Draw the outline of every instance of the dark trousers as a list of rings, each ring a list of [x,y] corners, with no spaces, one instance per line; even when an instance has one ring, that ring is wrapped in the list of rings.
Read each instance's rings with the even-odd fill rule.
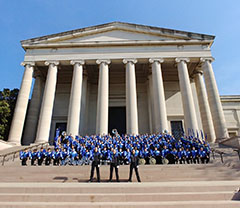
[[[119,181],[118,169],[116,165],[112,164],[110,164],[110,175],[109,180],[111,181],[112,180],[113,170],[115,167],[116,180]]]
[[[135,171],[138,182],[141,182],[140,177],[139,175],[137,166],[130,165],[130,168],[129,181],[133,180],[132,179],[133,168],[134,170],[135,168]]]
[[[200,158],[197,157],[193,158],[193,163],[196,164],[196,163],[199,164],[199,159]]]
[[[36,165],[35,162],[37,159],[37,157],[33,157],[31,160],[31,165],[34,166]]]
[[[51,158],[49,157],[48,156],[45,160],[45,165],[48,166],[51,164]]]
[[[41,166],[43,162],[43,160],[45,159],[41,158],[39,159],[38,160],[38,165]]]
[[[27,164],[27,158],[23,158],[22,161],[22,166],[26,166]]]
[[[93,179],[94,174],[94,170],[96,167],[97,177],[97,181],[100,182],[100,173],[98,165],[92,164],[91,169],[90,181],[94,180]]]
[[[54,167],[55,166],[59,166],[60,162],[60,158],[55,158],[53,162]]]

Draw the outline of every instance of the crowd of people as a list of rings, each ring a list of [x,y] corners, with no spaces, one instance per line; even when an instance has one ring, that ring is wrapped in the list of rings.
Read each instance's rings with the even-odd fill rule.
[[[132,152],[139,158],[139,164],[181,164],[185,163],[190,164],[208,163],[210,159],[210,146],[205,140],[194,136],[184,136],[179,139],[176,139],[166,132],[156,134],[126,135],[121,135],[117,134],[113,136],[109,135],[101,136],[97,135],[85,136],[78,136],[74,137],[65,133],[61,134],[57,130],[53,148],[43,149],[42,147],[39,151],[36,149],[32,151],[27,151],[27,150],[20,152],[20,160],[22,161],[22,165],[27,165],[28,161],[31,161],[31,165],[35,166],[36,165],[40,166],[43,165],[49,166],[51,164],[55,166],[76,165],[87,165],[91,164],[94,158],[94,151],[97,149],[100,159],[101,164],[111,164],[111,162],[117,155],[120,165],[126,165],[130,164]]]

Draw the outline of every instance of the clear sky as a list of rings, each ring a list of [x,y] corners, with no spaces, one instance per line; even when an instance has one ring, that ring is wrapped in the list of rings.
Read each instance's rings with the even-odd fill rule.
[[[221,95],[240,95],[240,4],[240,0],[0,0],[0,91],[4,88],[19,88],[20,86],[24,68],[20,64],[24,58],[24,51],[21,47],[20,40],[51,34],[114,21],[118,21],[162,27],[200,33],[210,34],[216,36],[212,49],[213,57],[216,59],[213,65],[218,86]]]

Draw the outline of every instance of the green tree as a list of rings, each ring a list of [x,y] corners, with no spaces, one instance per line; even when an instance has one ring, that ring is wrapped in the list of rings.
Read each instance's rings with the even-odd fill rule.
[[[9,90],[11,89],[2,89],[4,90],[0,91],[0,139],[7,140],[11,124],[13,116],[15,106],[19,90],[17,89]]]

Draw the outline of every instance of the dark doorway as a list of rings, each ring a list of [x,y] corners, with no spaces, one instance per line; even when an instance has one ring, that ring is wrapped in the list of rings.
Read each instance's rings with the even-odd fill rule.
[[[117,129],[118,133],[121,134],[125,134],[126,132],[126,107],[109,107],[109,121],[108,132],[112,134],[112,129]]]
[[[55,134],[54,134],[56,137],[56,130],[57,128],[60,129],[60,133],[61,135],[63,131],[66,131],[67,125],[67,123],[65,122],[61,123],[56,123],[55,130]]]
[[[183,135],[183,130],[182,121],[171,121],[171,128],[172,134],[176,139],[180,139]]]

